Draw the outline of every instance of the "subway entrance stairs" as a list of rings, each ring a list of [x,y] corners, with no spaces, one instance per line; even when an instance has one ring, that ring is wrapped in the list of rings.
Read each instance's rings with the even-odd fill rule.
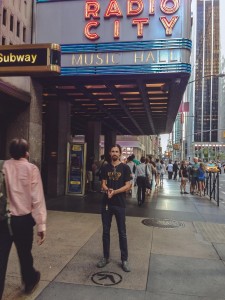
[[[111,231],[111,254],[110,263],[100,270],[95,266],[102,255],[102,243],[101,239],[102,229],[100,212],[100,201],[101,193],[90,193],[84,198],[69,196],[47,199],[48,214],[47,235],[46,241],[41,247],[37,246],[35,240],[33,250],[35,266],[41,273],[41,282],[33,294],[25,297],[21,292],[21,279],[15,247],[11,252],[8,266],[5,290],[3,300],[31,299],[42,300],[94,300],[98,299],[109,300],[148,300],[225,300],[225,207],[223,203],[218,207],[215,202],[206,197],[200,197],[196,195],[181,195],[179,188],[180,182],[172,180],[164,179],[164,186],[154,190],[142,206],[138,207],[136,199],[128,195],[127,204],[127,227],[130,273],[126,273],[121,270],[119,245],[116,225],[114,218]]]

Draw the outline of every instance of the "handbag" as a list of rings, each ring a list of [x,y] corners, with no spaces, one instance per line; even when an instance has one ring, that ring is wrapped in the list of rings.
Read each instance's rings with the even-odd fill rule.
[[[145,170],[145,176],[146,174],[145,179],[145,184],[147,189],[151,189],[151,184],[148,177],[147,170],[147,164]]]

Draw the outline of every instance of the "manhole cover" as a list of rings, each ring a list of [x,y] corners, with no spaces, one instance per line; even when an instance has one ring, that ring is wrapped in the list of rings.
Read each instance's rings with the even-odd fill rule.
[[[111,286],[119,284],[122,280],[122,276],[119,274],[113,272],[109,272],[105,271],[106,272],[99,272],[92,275],[91,280],[96,284],[106,286]]]
[[[146,219],[142,220],[142,223],[147,226],[152,227],[166,228],[169,229],[180,227],[185,227],[185,224],[183,222],[175,221],[177,220],[161,219]]]

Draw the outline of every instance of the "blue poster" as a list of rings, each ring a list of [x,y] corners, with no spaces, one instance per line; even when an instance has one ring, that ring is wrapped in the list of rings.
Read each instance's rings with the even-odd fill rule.
[[[84,175],[85,166],[84,168],[85,162],[84,164],[85,150],[85,144],[77,144],[71,143],[70,145],[69,143],[68,164],[68,172],[67,189],[67,193],[72,194],[83,194],[84,190],[85,181],[84,179],[85,173]]]

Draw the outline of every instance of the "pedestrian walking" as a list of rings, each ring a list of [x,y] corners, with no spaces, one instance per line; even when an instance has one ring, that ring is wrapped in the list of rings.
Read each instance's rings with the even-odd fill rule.
[[[132,194],[132,189],[134,186],[134,182],[135,174],[136,166],[134,162],[132,161],[132,157],[130,156],[128,157],[127,158],[127,165],[129,166],[131,173],[131,180],[130,178],[131,182],[130,180],[131,185],[131,189],[129,191],[130,194]]]
[[[11,249],[12,243],[14,243],[16,247],[19,259],[21,275],[24,286],[24,292],[28,294],[34,291],[40,279],[40,272],[35,269],[33,265],[32,247],[33,239],[33,228],[36,224],[37,228],[38,244],[40,245],[45,241],[46,223],[46,208],[41,177],[38,167],[28,161],[29,157],[29,149],[27,140],[15,138],[10,144],[9,150],[11,157],[11,159],[5,161],[3,167],[3,172],[5,175],[6,187],[9,201],[10,219],[10,227],[7,220],[0,221],[0,300],[2,298],[9,254]]]
[[[201,197],[204,191],[205,187],[205,175],[206,169],[205,164],[201,162],[198,169],[198,188],[200,197]]]
[[[153,178],[153,168],[154,168],[152,164],[150,162],[149,158],[146,158],[145,164],[146,164],[149,171],[149,177],[148,175],[149,182],[150,183],[146,184],[146,191],[147,195],[150,195],[152,188],[153,182],[152,184]]]
[[[150,172],[148,167],[145,163],[146,160],[145,157],[141,157],[141,165],[140,163],[137,167],[136,165],[135,177],[135,181],[137,184],[137,193],[138,205],[141,206],[145,201],[145,196],[147,184],[149,182],[150,178]],[[150,189],[150,186],[149,187]]]
[[[156,182],[155,187],[157,188],[159,186],[160,182],[160,177],[162,169],[162,166],[159,160],[160,159],[156,159]]]
[[[173,165],[171,160],[169,160],[169,162],[166,168],[168,173],[168,179],[172,179],[173,171]]]
[[[115,215],[118,231],[122,265],[122,269],[126,272],[130,272],[130,269],[128,261],[128,253],[127,240],[125,218],[125,203],[126,191],[130,190],[131,184],[130,185],[131,173],[130,168],[125,164],[121,163],[120,159],[122,152],[121,146],[117,144],[112,146],[110,150],[111,163],[104,166],[102,172],[102,188],[105,193],[102,203],[101,213],[102,217],[103,233],[102,237],[103,243],[103,257],[97,264],[97,268],[102,268],[106,266],[109,262],[110,252],[110,231],[112,219],[113,215]]]
[[[150,155],[148,155],[147,157],[149,160],[150,165],[151,163],[152,169],[152,185],[153,183],[153,179],[154,177],[156,181],[156,163],[154,161],[152,156]]]
[[[177,173],[179,169],[177,162],[176,160],[173,165],[173,171],[174,175],[173,179],[176,180],[177,178]]]
[[[180,188],[181,194],[189,194],[186,190],[186,185],[188,181],[188,168],[186,163],[184,160],[181,162],[180,173],[181,177],[181,181]]]
[[[193,195],[196,190],[197,193],[198,189],[198,171],[199,167],[198,158],[196,157],[194,157],[194,164],[192,164],[190,172],[191,174],[191,186],[190,191],[192,195]]]
[[[165,164],[163,160],[160,161],[161,165],[162,169],[161,168],[160,179],[160,186],[163,186],[163,182],[164,176],[166,172],[166,169]]]

